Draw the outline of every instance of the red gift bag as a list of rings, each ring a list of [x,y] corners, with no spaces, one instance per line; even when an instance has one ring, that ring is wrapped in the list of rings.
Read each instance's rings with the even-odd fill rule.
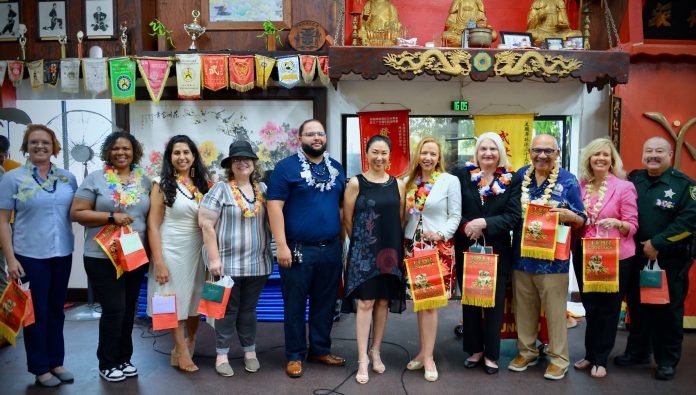
[[[562,242],[557,239],[554,255],[554,260],[568,260],[570,257],[571,233],[570,228],[564,225],[559,225],[557,231],[558,236],[562,236],[562,232],[567,228],[565,240]]]
[[[23,323],[23,327],[29,326],[35,323],[35,317],[32,297],[31,296],[31,292],[29,288],[29,283],[22,284],[20,280],[20,287],[24,293],[27,297],[26,307],[25,312]]]
[[[126,272],[132,271],[149,262],[145,249],[139,236],[138,232],[132,231],[131,226],[121,227],[121,234],[116,240],[118,258],[119,266]]]
[[[11,345],[16,346],[16,337],[22,326],[26,312],[27,300],[27,296],[15,281],[10,281],[8,285],[0,298],[0,336],[4,337]]]
[[[178,328],[178,318],[176,308],[176,296],[173,294],[155,294],[152,298],[152,318],[153,330],[163,330]]]
[[[656,260],[653,267],[650,269],[650,261],[641,272],[640,285],[640,302],[643,304],[656,304],[660,305],[669,304],[670,302],[669,290],[665,271],[661,269]],[[656,284],[656,279],[652,277],[660,278],[659,284]]]
[[[233,281],[230,276],[225,276],[215,284],[225,287],[222,300],[221,302],[217,302],[201,298],[197,312],[198,314],[202,314],[215,319],[220,319],[224,318],[225,313],[233,285]]]

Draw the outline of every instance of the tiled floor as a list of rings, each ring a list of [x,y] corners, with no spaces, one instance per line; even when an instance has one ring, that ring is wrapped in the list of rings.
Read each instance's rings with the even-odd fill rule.
[[[490,376],[477,369],[472,371],[463,367],[464,353],[452,330],[460,315],[459,303],[454,301],[441,311],[435,358],[441,378],[435,383],[424,382],[421,372],[404,371],[405,365],[418,349],[416,320],[411,307],[403,315],[390,315],[385,338],[391,343],[383,345],[382,356],[388,370],[382,375],[371,373],[368,385],[356,384],[353,373],[357,367],[354,334],[354,315],[345,315],[334,325],[334,353],[346,357],[349,363],[344,367],[329,367],[310,363],[303,378],[291,379],[284,374],[283,329],[280,323],[260,323],[258,331],[257,346],[262,367],[258,373],[251,374],[244,372],[238,345],[232,348],[234,377],[222,378],[214,372],[214,331],[207,325],[202,325],[195,360],[202,370],[193,374],[182,373],[169,366],[167,353],[172,347],[172,340],[168,333],[155,338],[146,328],[136,326],[133,333],[136,349],[132,362],[140,369],[140,377],[119,383],[106,383],[98,377],[96,355],[97,321],[66,321],[66,367],[75,373],[75,383],[63,385],[56,390],[40,388],[34,385],[34,377],[26,372],[26,360],[21,338],[17,348],[7,347],[0,349],[0,394],[103,394],[311,394],[319,388],[334,388],[344,394],[551,394],[694,394],[696,386],[696,333],[686,333],[683,356],[674,381],[661,382],[652,378],[653,366],[629,368],[608,367],[609,375],[603,379],[592,379],[586,372],[570,371],[565,379],[555,383],[542,378],[546,363],[540,364],[521,374],[502,369],[499,374]],[[569,331],[571,361],[584,356],[584,323]],[[504,368],[516,352],[515,341],[504,340],[500,365]],[[614,354],[623,350],[627,333],[619,331]]]

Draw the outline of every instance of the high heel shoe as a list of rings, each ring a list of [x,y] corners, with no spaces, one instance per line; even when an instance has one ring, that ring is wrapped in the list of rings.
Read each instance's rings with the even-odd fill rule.
[[[179,370],[184,372],[191,373],[195,372],[199,370],[198,366],[192,361],[190,356],[186,355],[190,363],[183,365],[185,358],[181,358],[180,354],[174,350],[172,352],[172,364],[176,359],[176,366]]]
[[[423,369],[424,365],[423,361],[413,360],[412,360],[407,364],[406,368],[411,371],[415,371],[418,370]]]
[[[356,374],[355,378],[357,383],[361,384],[365,384],[369,381],[369,377],[368,373],[363,374],[357,373]],[[369,360],[365,360],[367,361],[358,361],[358,362],[359,368],[361,364],[369,364]]]
[[[384,364],[382,362],[380,357],[380,359],[379,364],[375,362],[375,354],[379,357],[381,352],[375,351],[372,347],[369,351],[369,356],[371,357],[372,363],[372,370],[376,373],[381,374],[385,372],[386,368]]]

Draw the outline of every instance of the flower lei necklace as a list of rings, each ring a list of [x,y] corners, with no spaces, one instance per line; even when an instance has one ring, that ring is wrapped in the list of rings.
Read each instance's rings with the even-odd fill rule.
[[[242,196],[243,194],[235,181],[231,180],[229,184],[231,188],[232,194],[236,202],[238,207],[243,210],[243,217],[247,218],[251,218],[256,216],[263,204],[264,199],[258,184],[253,186],[254,192],[254,198],[251,202],[246,199],[246,196]],[[252,212],[249,205],[255,206]]]
[[[418,214],[422,212],[426,200],[435,183],[441,174],[440,172],[432,172],[430,177],[424,184],[420,175],[416,178],[412,186],[408,191],[406,195],[406,205],[407,211],[411,214]]]
[[[498,195],[502,194],[506,191],[505,186],[510,184],[512,178],[511,167],[498,167],[493,174],[494,177],[491,185],[484,185],[484,174],[482,170],[472,162],[468,161],[465,165],[471,174],[471,181],[478,186],[481,201],[484,202],[486,198],[494,195]]]
[[[531,180],[531,176],[535,170],[533,166],[530,165],[524,176],[521,188],[521,197],[522,209],[526,210],[529,204],[532,203],[542,205],[546,205],[558,178],[559,172],[559,166],[554,166],[550,175],[547,180],[548,183],[541,197],[532,201],[530,200],[529,187]]]
[[[331,164],[328,153],[323,154],[324,159],[323,160],[326,167],[329,173],[329,179],[325,181],[316,180],[305,155],[301,149],[300,149],[297,154],[302,168],[301,177],[306,181],[308,186],[313,186],[321,191],[330,190],[335,184],[336,178],[339,173]]]
[[[195,200],[196,203],[198,203],[202,200],[203,194],[199,192],[197,188],[194,183],[185,176],[177,175],[176,179],[177,185],[177,189],[186,197],[191,200]],[[183,185],[190,193],[191,197],[187,196],[179,186],[179,184]]]
[[[607,188],[607,176],[604,177],[602,181],[598,190],[598,196],[597,200],[588,214],[587,224],[594,225],[596,222],[597,217],[600,210],[603,205],[603,202]],[[592,182],[588,182],[586,186],[586,191],[583,203],[585,207],[589,212],[590,202],[590,198],[594,188]]]
[[[123,209],[136,204],[141,201],[141,195],[143,191],[142,184],[142,179],[144,172],[142,167],[131,165],[131,172],[126,183],[123,183],[112,165],[104,165],[104,175],[108,188],[111,192],[115,207],[119,207]]]
[[[42,189],[51,194],[56,192],[58,179],[63,183],[68,183],[69,181],[67,177],[62,175],[58,175],[58,169],[56,165],[52,163],[51,164],[48,174],[49,175],[48,179],[43,182],[40,181],[33,172],[31,166],[31,162],[27,161],[25,164],[26,173],[22,183],[18,189],[17,193],[13,195],[13,198],[18,200],[24,202],[32,198],[39,189]],[[36,185],[30,188],[33,180]],[[52,189],[47,189],[51,184],[53,185]]]

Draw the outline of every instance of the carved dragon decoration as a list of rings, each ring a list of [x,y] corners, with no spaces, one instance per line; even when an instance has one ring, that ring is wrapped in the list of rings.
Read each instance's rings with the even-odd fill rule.
[[[540,74],[545,77],[549,77],[553,76],[564,77],[568,75],[573,71],[580,69],[582,66],[582,61],[572,58],[566,58],[561,55],[552,56],[548,55],[545,56],[536,51],[512,52],[514,51],[504,51],[499,53],[495,54],[495,60],[494,69],[496,76],[515,76],[519,75],[530,76]]]
[[[443,52],[437,49],[432,49],[422,52],[417,52],[411,53],[405,50],[400,54],[386,54],[383,59],[385,65],[399,71],[406,72],[411,72],[416,75],[420,74],[427,70],[435,74],[461,75],[466,76],[470,74],[471,68],[470,60],[471,56],[468,52],[460,50],[448,51]]]

